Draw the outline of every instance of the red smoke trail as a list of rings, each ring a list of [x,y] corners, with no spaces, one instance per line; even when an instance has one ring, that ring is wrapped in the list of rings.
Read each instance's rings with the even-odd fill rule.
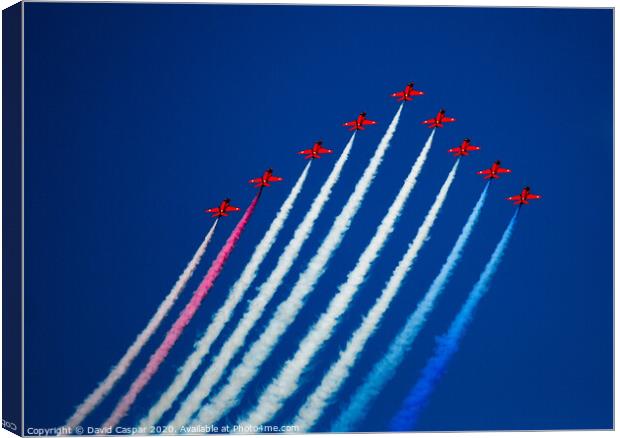
[[[139,394],[159,368],[178,339],[197,311],[200,305],[222,270],[226,261],[232,252],[251,216],[261,195],[262,188],[252,202],[211,265],[206,275],[192,297],[168,332],[163,342],[150,358],[148,363],[133,383],[128,391],[118,404],[110,416],[104,423],[104,427],[114,427],[127,413]]]

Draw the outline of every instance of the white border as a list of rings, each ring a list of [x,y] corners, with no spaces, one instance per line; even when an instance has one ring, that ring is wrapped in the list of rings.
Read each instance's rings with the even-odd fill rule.
[[[616,8],[616,1],[592,1],[588,2],[568,1],[523,1],[515,5],[514,1],[496,0],[477,0],[475,4],[462,0],[452,0],[448,2],[439,0],[416,1],[412,0],[389,1],[373,0],[296,0],[295,2],[279,0],[257,0],[247,1],[230,0],[226,2],[220,1],[193,1],[157,0],[143,1],[137,0],[130,3],[156,3],[229,4],[292,4],[315,5],[357,5],[380,6],[446,6],[495,7],[544,7],[567,8]],[[616,431],[546,431],[544,432],[462,432],[438,433],[409,433],[397,434],[404,437],[431,438],[453,437],[456,433],[461,437],[478,437],[482,436],[519,438],[540,435],[547,437],[558,438],[567,436],[576,438],[605,435],[617,435]],[[22,70],[21,93],[22,102],[21,129],[22,179],[21,183],[22,197],[22,258],[21,262],[22,272],[22,418],[22,427],[24,424],[24,292],[25,278],[24,273],[24,183],[25,179],[24,152],[24,30],[24,6],[22,2]],[[616,195],[620,192],[614,171],[614,291],[616,284],[615,272],[620,267],[620,263],[615,257],[615,251],[618,241],[618,237],[615,231],[620,205],[616,202]],[[618,335],[615,317],[620,308],[614,294],[614,365],[618,364],[617,350],[615,346]],[[618,419],[619,409],[615,402],[618,386],[614,368],[614,425]],[[614,72],[618,71],[617,59],[615,55],[619,42],[614,18]],[[344,433],[346,434],[311,434],[315,437],[332,437],[336,435],[345,438],[357,438],[360,434]],[[13,0],[0,0],[0,6],[4,9],[17,3]],[[614,128],[617,123],[618,116],[615,111],[616,93],[614,74]],[[0,438],[7,438],[16,436],[0,428]],[[614,170],[618,167],[620,160],[614,149]],[[103,3],[96,0],[76,0],[66,2]],[[0,61],[2,54],[1,41],[2,25],[0,19]],[[0,140],[0,176],[2,171],[1,138]],[[121,1],[113,0],[105,3],[129,3]],[[615,128],[614,131],[614,146],[617,141]],[[588,84],[581,84],[586,93]],[[282,435],[265,435],[260,436],[271,436],[281,438]],[[47,1],[45,0],[29,0],[29,2]],[[0,107],[0,130],[2,125]],[[0,223],[0,244],[2,226]],[[0,300],[0,313],[3,306]],[[0,361],[3,356],[0,349]],[[2,183],[0,178],[0,192]],[[588,177],[587,174],[579,177]],[[2,407],[0,399],[0,412]],[[389,434],[380,433],[381,436]],[[0,337],[2,331],[0,325]],[[0,379],[0,391],[2,386]],[[0,274],[2,268],[0,263]]]

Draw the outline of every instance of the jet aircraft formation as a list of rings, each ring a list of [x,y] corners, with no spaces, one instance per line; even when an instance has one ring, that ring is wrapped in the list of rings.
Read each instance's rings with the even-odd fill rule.
[[[235,369],[226,384],[212,402],[221,404],[223,410],[213,413],[208,406],[195,406],[197,396],[190,395],[177,412],[181,424],[200,408],[206,418],[227,412],[236,401],[228,395],[241,391],[272,350],[281,331],[294,320],[305,295],[311,292],[321,273],[316,267],[325,265],[344,237],[347,223],[351,221],[359,207],[394,133],[404,104],[425,93],[410,83],[402,90],[389,95],[402,103],[360,180],[315,256],[302,276],[313,280],[298,281],[291,294],[278,308],[272,321],[250,350],[252,359]],[[165,338],[104,423],[105,428],[111,428],[124,418],[136,399],[160,367],[213,286],[250,219],[264,188],[284,180],[269,167],[261,176],[248,180],[258,191],[215,258],[193,295],[167,333]],[[194,353],[204,356],[230,317],[230,311],[239,304],[245,292],[255,277],[261,261],[273,243],[306,177],[310,164],[308,163],[262,240],[252,258],[235,284],[229,297],[198,344],[199,348],[192,354],[171,386],[151,410],[148,425],[157,422],[187,385],[186,376],[191,376],[201,360]],[[98,406],[128,369],[169,312],[203,257],[220,218],[242,209],[233,205],[231,198],[224,198],[218,206],[204,210],[215,220],[191,261],[144,329],[110,373],[76,410],[67,422],[67,427],[75,427]],[[336,181],[355,138],[356,132],[351,138],[296,232],[293,240],[289,242],[267,282],[259,288],[259,300],[269,301],[298,254],[331,190]],[[432,131],[402,188],[360,260],[366,260],[353,269],[351,278],[364,277],[370,268],[367,253],[375,256],[389,237],[391,229],[408,194],[412,190],[435,133]],[[401,262],[411,266],[420,247],[419,243],[425,240],[453,180],[460,158],[482,149],[466,137],[461,144],[447,150],[457,159],[425,220]],[[280,378],[275,379],[272,392],[265,396],[265,405],[274,406],[282,403],[290,394],[281,394],[282,384],[292,375],[296,375],[308,358],[312,356],[331,335],[319,323],[309,338],[314,344],[292,359]],[[347,281],[334,298],[339,307],[330,306],[319,320],[336,322],[343,309],[339,305],[350,302],[358,287]],[[488,182],[468,221],[474,223],[484,201],[490,181],[512,172],[497,159],[490,168],[478,171]],[[249,329],[259,319],[263,306],[249,306],[252,310],[233,333],[225,346],[232,342],[242,345]],[[198,385],[199,392],[212,390],[211,376],[216,382],[229,359],[227,353],[218,355]],[[314,160],[334,152],[318,140],[310,148],[296,152],[307,160]],[[456,121],[442,107],[435,117],[420,122],[434,130]],[[541,197],[526,186],[519,194],[505,198],[520,208]],[[362,112],[353,120],[342,124],[351,131],[363,131],[378,121],[367,119],[367,112]],[[381,309],[397,292],[402,278],[382,292],[377,309]],[[504,235],[509,236],[517,214],[517,209]],[[467,239],[460,237],[454,249],[462,248]],[[383,314],[371,311],[377,323]],[[373,332],[360,328],[362,334],[368,338]],[[504,245],[508,238],[502,238],[499,245]],[[274,415],[260,412],[260,417]],[[401,271],[399,262],[396,279]],[[453,266],[456,259],[449,256]],[[472,228],[466,224],[465,230]]]
[[[397,102],[413,101],[413,97],[424,95],[423,91],[414,89],[414,82],[409,82],[403,91],[393,92],[390,96],[396,98]],[[500,167],[502,161],[496,160],[490,168],[478,171],[477,175],[483,175],[485,180],[500,179],[500,174],[511,173],[511,169]],[[348,127],[350,131],[364,131],[366,126],[375,125],[376,121],[367,119],[367,112],[361,112],[355,120],[343,123],[343,127]],[[305,159],[317,159],[326,154],[330,154],[334,151],[323,147],[323,141],[319,140],[309,149],[302,150],[297,153],[303,155]],[[420,122],[431,128],[443,128],[445,123],[455,122],[456,118],[446,116],[446,110],[442,107],[435,117]],[[480,146],[471,145],[471,139],[465,138],[460,145],[447,150],[456,157],[468,156],[470,152],[481,150]],[[271,182],[278,182],[284,179],[273,175],[273,169],[268,168],[261,177],[248,180],[258,188],[269,187]],[[528,200],[541,199],[541,195],[531,194],[530,187],[526,186],[519,195],[505,198],[519,206],[529,204]],[[228,216],[228,212],[241,210],[230,205],[230,198],[226,198],[221,202],[220,206],[204,210],[208,213],[213,213],[212,217],[219,218],[223,216]]]

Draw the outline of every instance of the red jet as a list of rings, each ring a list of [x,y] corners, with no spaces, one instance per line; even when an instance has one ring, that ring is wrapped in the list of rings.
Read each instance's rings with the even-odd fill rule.
[[[460,146],[453,148],[448,150],[449,153],[453,153],[455,157],[465,156],[469,155],[469,151],[475,151],[480,150],[480,147],[471,144],[471,140],[469,138],[465,138]]]
[[[314,159],[321,158],[320,154],[329,154],[333,153],[333,150],[322,148],[322,141],[317,141],[311,149],[302,150],[297,154],[305,155],[305,159]]]
[[[396,98],[398,102],[407,101],[412,101],[414,96],[424,95],[424,91],[416,90],[414,88],[414,82],[410,82],[403,91],[399,92],[392,93],[391,96]]]
[[[249,180],[249,183],[256,184],[255,187],[269,187],[271,182],[278,182],[284,180],[281,177],[273,176],[273,170],[270,168],[263,173],[262,177],[256,178]]]
[[[457,120],[455,118],[447,117],[445,115],[445,111],[442,107],[438,113],[436,117],[426,120],[425,120],[420,123],[425,124],[429,124],[428,128],[433,128],[437,127],[442,128],[444,123],[453,122]]]
[[[362,112],[357,118],[355,121],[352,121],[344,123],[343,126],[348,127],[350,127],[349,131],[358,130],[365,130],[364,126],[367,125],[374,125],[378,122],[366,119],[366,112]]]
[[[513,205],[518,205],[529,204],[527,200],[537,199],[541,199],[543,196],[530,193],[530,187],[526,185],[522,190],[521,194],[505,198],[510,201],[515,201]]]
[[[218,207],[216,207],[205,210],[206,213],[213,213],[212,217],[218,217],[228,216],[228,213],[234,211],[240,211],[240,208],[236,207],[230,205],[231,199],[229,198],[225,198]]]
[[[511,173],[511,169],[501,168],[500,166],[501,162],[499,161],[494,162],[491,168],[483,170],[477,172],[478,175],[486,175],[483,179],[498,179],[500,173]]]

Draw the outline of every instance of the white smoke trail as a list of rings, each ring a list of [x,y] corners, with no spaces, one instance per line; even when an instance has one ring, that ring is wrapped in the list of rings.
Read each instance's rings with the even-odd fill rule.
[[[267,279],[259,288],[257,296],[251,300],[243,317],[233,332],[222,347],[220,352],[215,358],[196,386],[189,395],[182,403],[171,424],[181,426],[186,425],[191,417],[200,407],[203,401],[209,394],[213,387],[219,380],[233,358],[243,345],[248,334],[256,322],[262,315],[265,308],[271,299],[298,256],[302,246],[309,236],[320,213],[330,197],[333,188],[340,176],[343,167],[348,157],[354,141],[355,132],[351,137],[345,148],[302,221],[295,231],[293,237],[279,257],[276,266]]]
[[[112,369],[108,375],[98,386],[78,407],[75,412],[66,423],[66,427],[73,429],[81,423],[101,402],[109,393],[117,382],[126,372],[134,360],[157,329],[176,301],[199,264],[214,233],[219,220],[219,217],[213,224],[191,260],[177,281],[147,325],[137,337],[121,359]]]
[[[328,234],[304,271],[299,277],[287,299],[279,305],[273,317],[264,331],[243,357],[242,361],[233,371],[229,378],[227,383],[213,399],[210,403],[201,409],[197,417],[198,424],[212,424],[237,404],[245,386],[255,375],[289,325],[294,319],[303,305],[305,297],[313,290],[316,283],[325,270],[332,256],[340,244],[363,200],[365,195],[375,176],[397,126],[402,109],[401,105],[383,137],[363,174],[342,210],[334,222]]]
[[[393,376],[426,320],[429,313],[433,308],[435,300],[443,291],[460,259],[474,227],[477,222],[486,198],[489,184],[485,184],[485,187],[452,249],[438,274],[411,316],[403,328],[389,347],[386,355],[375,365],[362,384],[356,391],[350,402],[331,428],[335,431],[351,431],[357,421],[366,415],[373,399],[377,396],[385,385]]]
[[[311,165],[311,160],[306,166],[263,237],[255,249],[249,261],[238,279],[231,288],[226,300],[214,316],[209,326],[201,338],[196,344],[194,350],[179,370],[173,382],[161,396],[156,404],[152,406],[146,417],[141,420],[140,426],[149,427],[156,424],[171,407],[179,395],[185,388],[196,370],[209,352],[211,347],[232,315],[233,312],[254,280],[263,261],[269,252],[284,224],[301,190],[306,179]]]
[[[197,288],[174,322],[165,335],[164,339],[156,350],[150,357],[146,365],[135,379],[125,394],[116,405],[111,413],[103,423],[98,434],[104,434],[106,428],[112,431],[126,415],[143,390],[157,372],[184,331],[196,314],[204,299],[212,288],[242,235],[254,212],[263,190],[259,190],[220,250]]]
[[[297,415],[293,423],[303,431],[309,430],[320,417],[325,407],[349,375],[349,371],[356,361],[365,345],[366,341],[372,336],[377,329],[392,300],[398,292],[408,270],[415,259],[415,254],[411,255],[407,252],[388,281],[380,296],[364,318],[361,325],[350,338],[345,349],[340,354],[338,361],[332,365],[314,392],[309,396]],[[458,161],[444,183],[416,236],[413,241],[410,248],[414,246],[416,240],[423,244],[444,202],[453,179]]]
[[[416,183],[430,149],[435,130],[433,130],[416,160],[397,195],[381,222],[369,244],[363,252],[353,270],[349,273],[345,282],[339,286],[338,292],[331,301],[327,310],[310,329],[298,348],[293,358],[286,362],[279,374],[263,392],[254,408],[240,423],[251,425],[259,425],[267,422],[281,409],[285,401],[298,389],[300,377],[314,356],[331,336],[337,325],[340,317],[345,311],[362,284],[376,259],[393,231],[394,227],[407,200]]]

